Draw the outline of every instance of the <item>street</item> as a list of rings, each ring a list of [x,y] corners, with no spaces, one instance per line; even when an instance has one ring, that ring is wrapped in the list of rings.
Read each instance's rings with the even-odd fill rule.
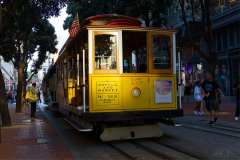
[[[29,109],[25,108],[24,113],[18,114],[15,118],[16,123],[15,127],[4,128],[2,131],[2,144],[0,144],[0,159],[43,159],[68,159],[91,160],[99,160],[110,159],[119,160],[130,159],[145,160],[143,159],[153,160],[157,159],[178,160],[193,159],[191,160],[202,159],[220,159],[225,160],[234,159],[238,159],[240,155],[239,146],[240,132],[239,121],[234,121],[222,116],[216,125],[210,126],[207,123],[208,121],[206,116],[200,117],[193,116],[190,112],[183,117],[176,119],[175,125],[169,125],[161,124],[159,129],[164,132],[164,135],[160,138],[115,141],[106,143],[100,141],[98,137],[90,132],[79,132],[65,121],[65,118],[59,114],[53,113],[46,108],[46,105],[40,104],[37,111],[37,118],[33,123],[29,119]],[[8,137],[14,135],[15,138],[8,139]],[[13,106],[9,108],[14,108],[14,104]]]
[[[122,141],[106,143],[101,142],[91,133],[81,133],[72,128],[69,124],[65,122],[63,117],[57,117],[48,112],[43,112],[47,119],[56,130],[57,132],[76,159],[87,159],[91,160],[96,159],[226,159],[237,159],[240,155],[240,149],[239,151],[240,143],[238,143],[240,136],[240,131],[239,122],[229,122],[221,120],[214,126],[209,126],[206,119],[201,117],[187,116],[180,118],[176,121],[178,125],[174,126],[161,125],[161,129],[164,133],[163,137],[155,139],[148,139],[128,141]]]

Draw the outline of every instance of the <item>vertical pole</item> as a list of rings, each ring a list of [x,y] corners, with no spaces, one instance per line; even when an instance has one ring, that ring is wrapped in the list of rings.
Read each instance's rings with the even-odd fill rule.
[[[86,86],[85,82],[86,78],[85,75],[86,77],[85,68],[85,50],[84,48],[82,52],[83,56],[82,55],[83,63],[83,108],[84,114],[86,111]]]
[[[182,94],[181,96],[182,92],[181,94],[182,87],[182,83],[181,72],[181,63],[180,52],[178,52],[178,61],[179,65],[178,70],[178,81],[179,79],[178,85],[179,99],[179,106],[181,110],[182,108],[182,98],[181,100]]]

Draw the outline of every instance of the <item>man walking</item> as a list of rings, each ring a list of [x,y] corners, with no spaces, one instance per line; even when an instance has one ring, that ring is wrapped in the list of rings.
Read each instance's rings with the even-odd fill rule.
[[[202,84],[202,86],[204,93],[204,97],[206,108],[209,113],[209,123],[207,123],[211,125],[213,124],[217,121],[218,117],[217,116],[219,109],[219,105],[216,103],[218,103],[217,99],[217,95],[220,89],[219,90],[219,85],[217,83],[213,78],[212,74],[208,72],[206,75],[206,78]]]

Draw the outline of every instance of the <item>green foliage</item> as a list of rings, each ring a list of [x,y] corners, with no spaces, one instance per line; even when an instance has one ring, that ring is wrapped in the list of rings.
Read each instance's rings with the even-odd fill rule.
[[[10,59],[18,70],[18,76],[17,97],[16,112],[21,112],[22,97],[22,93],[24,93],[23,87],[25,83],[27,78],[25,75],[29,62],[32,58],[34,53],[38,53],[38,59],[34,63],[34,67],[33,71],[35,74],[47,57],[47,53],[54,53],[56,50],[55,46],[57,45],[55,31],[52,25],[48,21],[49,16],[56,16],[59,14],[59,10],[63,7],[66,0],[0,0],[1,17],[2,25],[0,28],[0,55],[2,55],[5,60],[10,61]]]
[[[66,0],[32,0],[28,1],[24,0],[13,0],[11,1],[2,1],[1,6],[2,23],[1,27],[0,38],[0,55],[3,56],[4,60],[8,61],[12,60],[14,62],[16,69],[18,66],[18,62],[22,61],[26,64],[32,57],[35,52],[37,52],[39,59],[34,63],[35,70],[40,68],[41,64],[45,61],[47,52],[52,53],[56,52],[56,43],[57,45],[55,31],[52,25],[48,22],[47,18],[50,16],[56,16],[59,14],[59,10],[65,5]]]
[[[83,21],[85,18],[99,14],[104,14],[113,13],[126,15],[130,16],[139,17],[143,18],[147,23],[148,26],[149,24],[150,18],[153,20],[157,21],[159,27],[162,18],[160,13],[165,13],[167,8],[171,3],[173,1],[169,0],[130,0],[132,1],[126,0],[110,0],[106,1],[92,0],[79,0],[77,1],[72,1],[68,3],[67,12],[69,15],[65,21],[64,25],[64,29],[70,28],[69,27],[73,20],[77,12],[79,15],[80,21]],[[152,14],[152,18],[148,16],[150,11]]]
[[[68,1],[69,0],[33,0],[31,1],[34,6],[38,6],[38,7],[40,10],[41,16],[42,14],[45,18],[49,18],[51,16],[58,16],[60,11],[60,9],[64,7]]]
[[[38,57],[37,61],[34,62],[33,67],[33,71],[36,72],[40,69],[42,64],[43,64],[47,57],[47,54],[45,53],[54,53],[57,51],[55,47],[57,44],[56,38],[57,38],[55,34],[55,30],[51,24],[46,20],[41,20],[39,24],[35,29],[37,31],[35,36],[36,38],[36,44],[39,44],[37,49]]]

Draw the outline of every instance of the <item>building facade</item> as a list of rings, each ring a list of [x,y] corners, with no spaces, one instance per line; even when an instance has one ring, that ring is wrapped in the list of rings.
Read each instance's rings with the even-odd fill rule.
[[[236,82],[240,80],[240,22],[240,0],[218,0],[216,2],[214,12],[212,12],[212,24],[214,36],[214,48],[217,55],[217,59],[218,61],[215,72],[215,76],[225,96],[229,96],[234,95],[234,87]],[[192,86],[195,81],[203,78],[203,73],[204,73],[207,62],[202,58],[199,55],[194,49],[190,48],[184,48],[181,54],[182,65],[181,66],[182,72],[184,85],[188,85]],[[185,37],[185,31],[183,22],[181,18],[181,8],[177,1],[170,8],[170,13],[166,16],[169,25],[174,26],[178,31],[177,37]],[[188,21],[191,21],[191,13],[190,4],[186,4],[186,17]],[[201,44],[202,49],[206,48],[206,44]],[[197,29],[197,26],[192,27]],[[201,37],[198,38],[201,39]]]
[[[47,59],[42,66],[41,70],[38,72],[38,78],[40,84],[41,82],[42,81],[50,66],[55,63],[58,57],[58,55],[56,52],[55,54],[51,54],[47,56],[49,57]]]
[[[240,2],[232,7],[226,8],[225,9],[222,13],[215,16],[213,20],[213,24],[215,44],[215,51],[217,52],[218,58],[218,65],[216,69],[215,73],[220,85],[221,85],[222,89],[226,95],[234,95],[234,87],[236,83],[236,82],[240,80]]]
[[[12,91],[16,90],[17,80],[17,73],[16,69],[15,69],[13,64],[10,62],[8,63],[4,61],[2,57],[0,57],[0,68],[3,74],[4,78],[6,91]]]

